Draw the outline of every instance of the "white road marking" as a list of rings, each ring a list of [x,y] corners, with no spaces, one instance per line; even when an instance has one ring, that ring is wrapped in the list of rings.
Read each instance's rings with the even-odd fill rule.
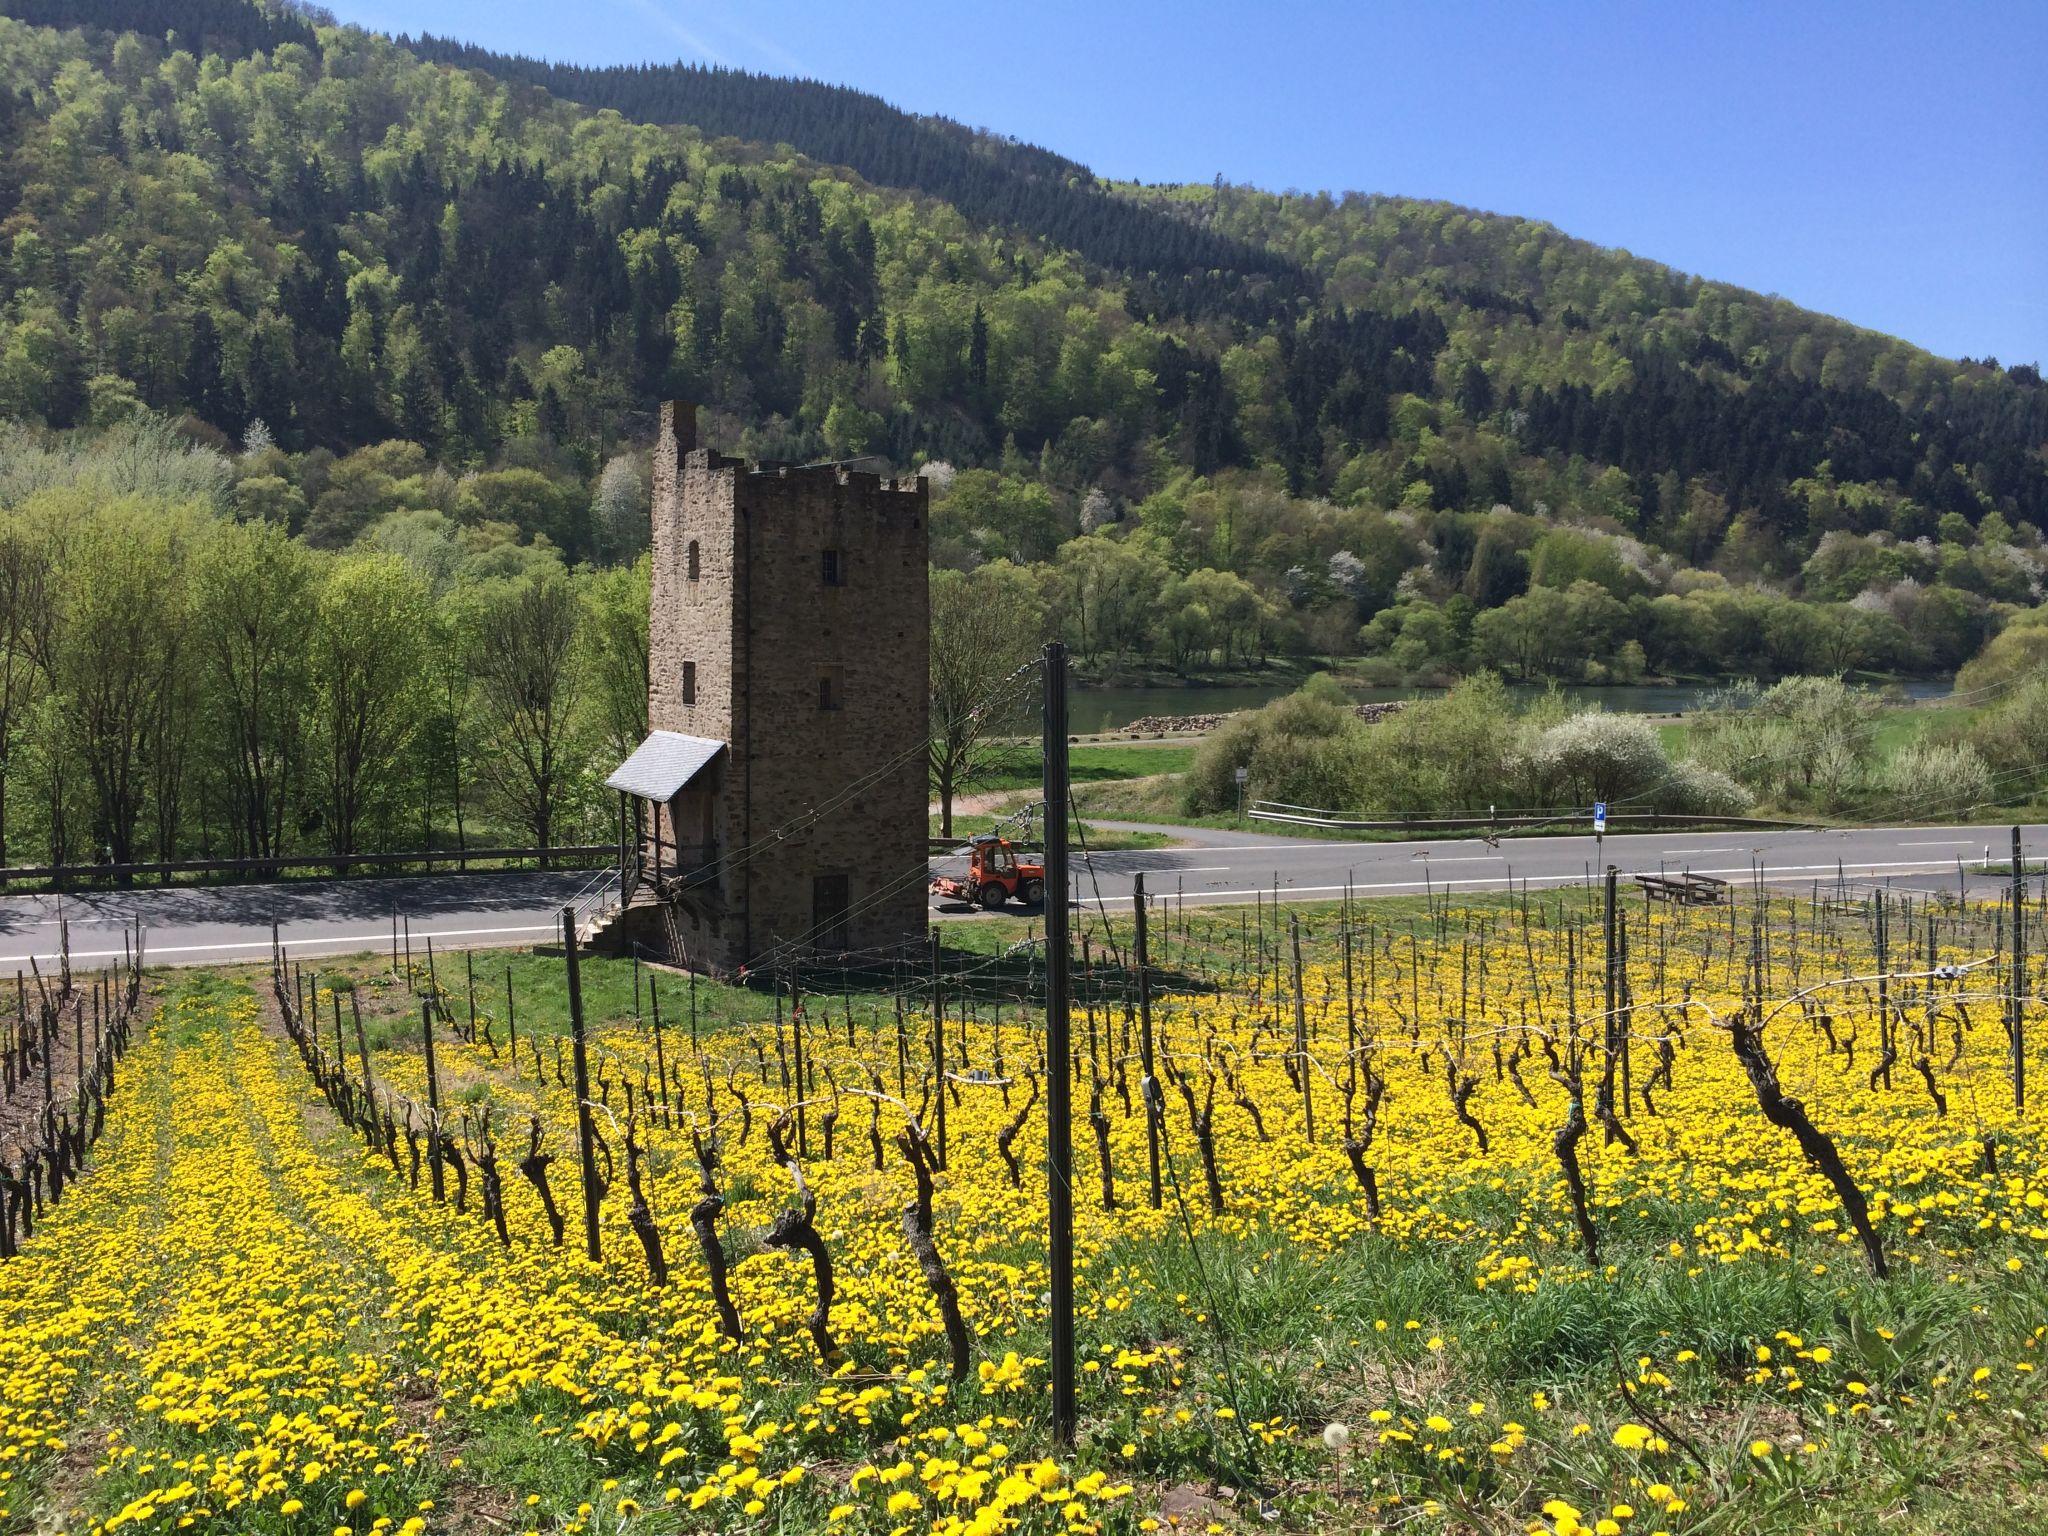
[[[1283,890],[1297,894],[1350,891],[1420,891],[1427,888],[1423,880],[1405,880],[1365,884],[1304,886],[1286,885]],[[1851,872],[1889,870],[1898,872],[1945,873],[1950,866],[1919,861],[1859,862],[1842,866]],[[1837,864],[1763,866],[1760,873],[1764,876],[1835,872]],[[1586,878],[1582,872],[1525,877],[1526,885],[1581,884]],[[1229,891],[1203,891],[1202,896],[1215,898],[1237,898],[1271,894],[1270,886]],[[1430,882],[1438,889],[1466,886],[1494,887],[1497,883],[1494,879],[1452,879]],[[1739,868],[1696,870],[1691,873],[1723,876],[1754,875],[1758,869],[1747,866]],[[1081,898],[1075,905],[1084,906],[1129,901],[1127,896],[1120,898]]]
[[[1348,841],[1296,838],[1280,843],[1248,845],[1216,845],[1195,843],[1187,844],[1184,851],[1194,854],[1238,853],[1287,857],[1309,857],[1344,851],[1363,850],[1411,856],[1439,847],[1455,847],[1480,841],[1480,835],[1448,836],[1426,840],[1378,841]],[[1593,836],[1589,833],[1560,837],[1503,837],[1503,843],[1527,844],[1533,846],[1570,846],[1574,840],[1593,843]],[[1101,850],[1093,855],[1100,858],[1116,850]],[[1642,838],[1651,834],[1632,834]],[[1610,834],[1609,843],[1617,840]]]
[[[1307,856],[1338,850],[1367,849],[1389,852],[1469,842],[1476,836],[1446,833],[1435,838],[1414,838],[1395,841],[1347,841],[1304,838],[1288,838],[1247,845],[1219,845],[1190,842],[1186,851],[1213,854],[1228,852]],[[1859,837],[1885,839],[1896,833],[1964,829],[1920,827],[1901,828],[1759,828],[1744,834],[1767,838],[1840,836],[1850,832]],[[1565,845],[1595,840],[1589,831],[1552,836],[1515,836],[1512,841],[1537,847]],[[1649,832],[1609,832],[1606,841],[1611,844],[1628,845],[1636,841],[1682,834]],[[1173,834],[1189,830],[1165,824],[1147,824],[1148,829]],[[1960,846],[1979,846],[1982,839],[1956,844]],[[1692,835],[1726,835],[1726,829]],[[1729,851],[1721,848],[1691,850],[1696,852]],[[1745,851],[1742,845],[1732,851]]]
[[[1906,847],[1972,847],[1977,845],[1976,840],[1958,840],[1954,841],[1912,841],[1902,842],[1897,846]]]

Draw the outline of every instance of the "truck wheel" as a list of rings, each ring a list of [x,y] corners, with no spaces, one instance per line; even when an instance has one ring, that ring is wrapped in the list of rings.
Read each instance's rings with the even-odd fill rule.
[[[992,882],[981,887],[978,892],[978,899],[984,908],[992,911],[1001,907],[1007,899],[1007,893],[1003,885]]]
[[[1034,906],[1043,904],[1045,897],[1045,888],[1044,881],[1040,879],[1031,879],[1023,883],[1021,898],[1024,904]]]

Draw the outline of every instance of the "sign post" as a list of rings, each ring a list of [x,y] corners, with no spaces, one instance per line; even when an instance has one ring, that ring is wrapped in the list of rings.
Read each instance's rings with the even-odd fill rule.
[[[1595,802],[1593,808],[1593,825],[1596,838],[1596,863],[1604,864],[1604,835],[1607,819],[1607,806],[1605,802]]]
[[[1234,779],[1238,794],[1238,816],[1241,824],[1245,819],[1245,799],[1249,773],[1248,766],[1239,765],[1234,771]]]

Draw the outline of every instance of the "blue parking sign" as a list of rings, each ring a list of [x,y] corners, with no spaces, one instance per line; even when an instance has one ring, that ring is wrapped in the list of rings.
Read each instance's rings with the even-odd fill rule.
[[[1607,816],[1607,807],[1605,802],[1595,802],[1593,809],[1593,825],[1596,833],[1604,833]]]

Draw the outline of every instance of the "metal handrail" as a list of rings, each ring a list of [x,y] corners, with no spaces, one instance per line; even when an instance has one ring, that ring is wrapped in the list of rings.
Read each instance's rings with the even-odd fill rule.
[[[1487,815],[1470,813],[1446,816],[1422,816],[1410,813],[1378,818],[1357,817],[1324,809],[1293,807],[1278,802],[1254,801],[1247,814],[1249,819],[1335,830],[1386,831],[1429,829],[1444,831],[1563,825],[1590,823],[1590,815],[1584,807],[1542,812]],[[1810,828],[1814,823],[1746,817],[1650,811],[1610,813],[1606,819],[1609,827],[1626,822],[1651,826],[1676,824],[1766,830],[1797,830]]]
[[[603,868],[575,894],[567,904],[575,911],[579,919],[591,918],[595,913],[598,903],[603,902],[622,878],[616,865]]]

